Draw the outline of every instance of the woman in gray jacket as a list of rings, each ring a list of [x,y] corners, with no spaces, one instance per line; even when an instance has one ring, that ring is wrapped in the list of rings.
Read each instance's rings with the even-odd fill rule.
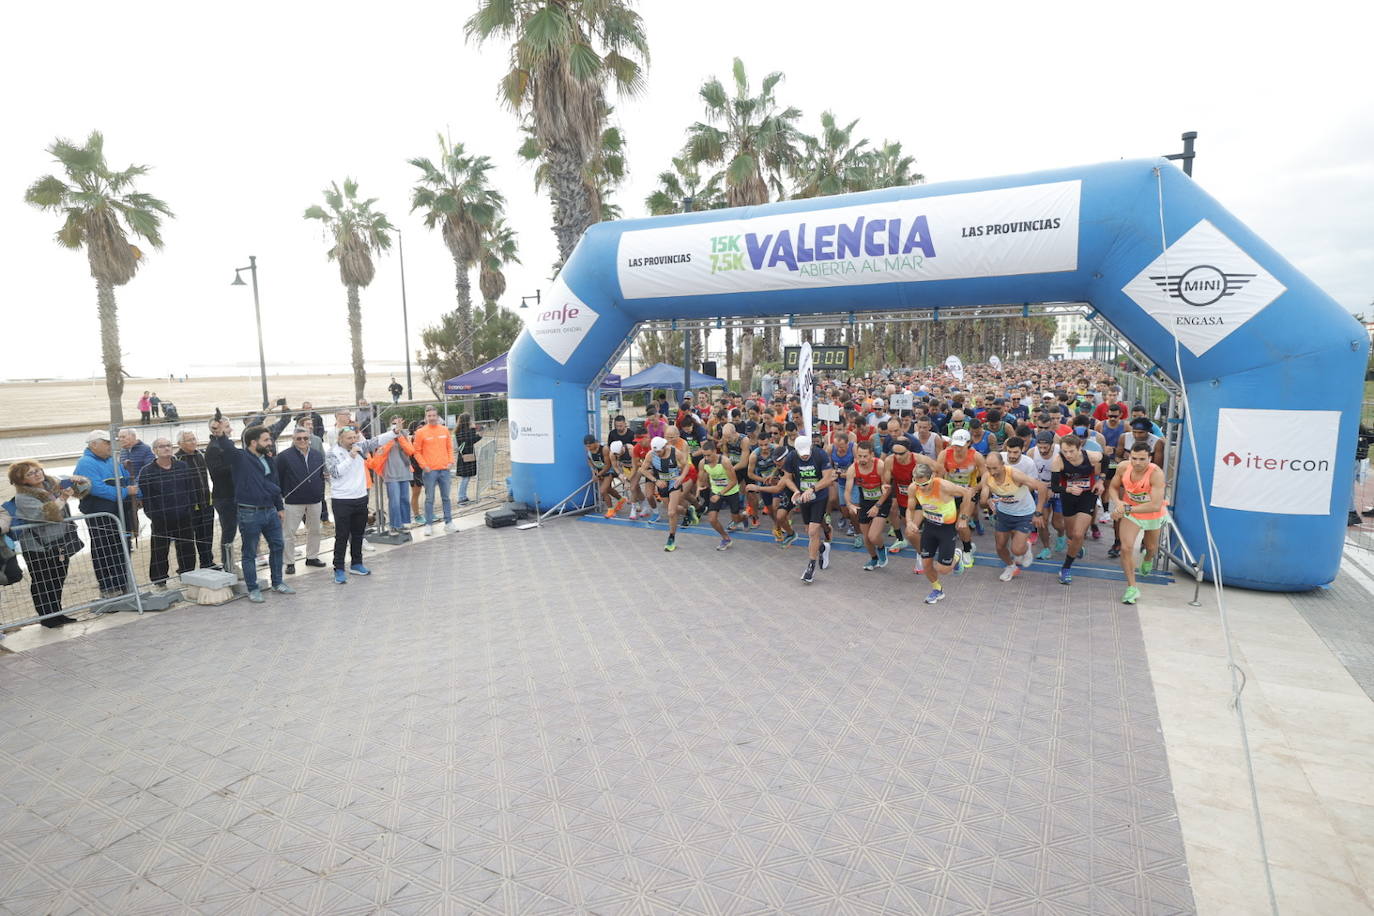
[[[62,598],[69,567],[71,543],[76,528],[69,518],[68,499],[83,497],[90,489],[89,481],[82,477],[74,477],[60,481],[48,476],[37,461],[22,461],[10,466],[8,477],[16,492],[15,503],[18,518],[13,522],[29,574],[31,595],[35,609],[44,627],[58,627],[77,621],[62,614]]]

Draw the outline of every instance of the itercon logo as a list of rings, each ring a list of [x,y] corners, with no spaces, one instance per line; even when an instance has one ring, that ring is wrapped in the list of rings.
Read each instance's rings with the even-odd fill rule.
[[[1225,297],[1234,295],[1258,275],[1254,273],[1225,272],[1213,265],[1199,264],[1181,274],[1169,275],[1153,275],[1149,278],[1170,297],[1195,307],[1205,307],[1213,304]]]

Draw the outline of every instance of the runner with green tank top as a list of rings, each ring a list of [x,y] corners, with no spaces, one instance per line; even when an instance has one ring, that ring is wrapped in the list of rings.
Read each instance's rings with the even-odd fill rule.
[[[740,486],[733,466],[722,459],[720,448],[714,440],[707,439],[702,442],[702,457],[699,471],[704,474],[709,482],[710,492],[708,499],[708,522],[721,538],[716,550],[727,550],[733,541],[718,518],[722,508],[728,508],[735,524],[743,523]]]

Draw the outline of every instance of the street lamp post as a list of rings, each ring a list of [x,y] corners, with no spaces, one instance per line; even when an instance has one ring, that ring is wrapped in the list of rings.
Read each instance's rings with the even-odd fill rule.
[[[403,314],[403,323],[407,380],[406,387],[408,400],[413,400],[411,356],[409,348],[408,323],[408,309],[406,295],[403,241],[401,229],[392,228],[397,236],[401,278],[401,290]]]
[[[239,286],[245,285],[241,277],[241,272],[247,270],[251,272],[253,290],[261,376],[262,398],[262,407],[265,414],[269,409],[269,399],[265,363],[265,354],[263,344],[260,306],[256,260],[256,256],[250,256],[250,264],[246,267],[236,268],[235,278],[230,285]]]

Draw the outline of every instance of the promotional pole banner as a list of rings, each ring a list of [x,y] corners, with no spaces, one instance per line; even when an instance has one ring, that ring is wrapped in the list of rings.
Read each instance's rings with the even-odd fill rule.
[[[1334,468],[1336,464],[1340,411],[1221,408],[1218,413],[1211,502],[1214,507],[1275,514],[1327,516],[1330,512]],[[1299,435],[1275,436],[1275,429],[1300,431]]]
[[[798,373],[799,390],[802,414],[803,431],[804,435],[811,435],[811,427],[814,393],[813,382],[812,345],[808,342],[803,342],[799,356]]]
[[[996,371],[1001,371],[1002,367],[1002,363],[999,357],[994,355],[989,358],[989,365]]]
[[[950,355],[945,362],[946,367],[948,372],[961,382],[964,380],[964,367],[960,358],[956,355]]]
[[[618,239],[617,268],[622,295],[627,299],[638,299],[1046,273],[1077,270],[1081,181],[1074,180],[1010,188],[870,203],[813,211],[627,231]]]
[[[553,399],[549,398],[508,398],[508,422],[511,460],[538,464],[553,464],[555,459],[554,438]]]

